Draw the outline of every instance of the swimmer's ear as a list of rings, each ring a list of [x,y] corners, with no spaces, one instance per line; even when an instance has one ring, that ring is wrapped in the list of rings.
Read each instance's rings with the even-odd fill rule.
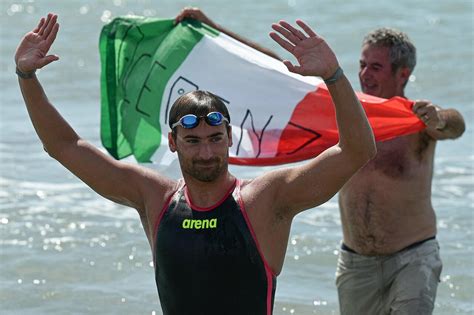
[[[168,138],[169,148],[172,153],[176,152],[176,148],[175,137],[176,136],[173,132],[169,132],[168,134]]]

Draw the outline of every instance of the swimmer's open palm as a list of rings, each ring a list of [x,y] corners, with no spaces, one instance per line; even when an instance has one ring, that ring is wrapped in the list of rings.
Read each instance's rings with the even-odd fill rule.
[[[18,68],[23,72],[30,72],[43,67],[52,62],[59,59],[59,57],[55,55],[48,55],[48,52],[57,35],[59,29],[59,25],[57,22],[57,15],[52,14],[48,14],[47,18],[41,18],[41,19],[38,25],[35,29],[24,36],[15,53],[15,61]]]
[[[281,21],[277,24],[272,24],[272,28],[279,33],[271,32],[270,37],[278,43],[282,47],[296,57],[299,65],[294,65],[288,60],[283,61],[289,71],[307,76],[319,76],[325,79],[333,75],[339,66],[335,54],[323,38],[319,36],[308,26],[301,20],[295,21],[305,32],[305,33],[294,27],[285,21]]]

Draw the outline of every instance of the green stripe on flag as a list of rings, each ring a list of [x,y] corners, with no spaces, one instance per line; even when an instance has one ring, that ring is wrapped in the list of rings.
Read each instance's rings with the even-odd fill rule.
[[[103,145],[114,158],[120,159],[133,154],[139,162],[149,162],[151,157],[160,145],[161,141],[160,110],[164,90],[169,80],[191,51],[204,35],[217,36],[218,32],[211,28],[196,21],[186,21],[175,26],[173,20],[152,19],[137,17],[119,17],[103,27],[100,37],[99,46],[101,61],[101,140]]]

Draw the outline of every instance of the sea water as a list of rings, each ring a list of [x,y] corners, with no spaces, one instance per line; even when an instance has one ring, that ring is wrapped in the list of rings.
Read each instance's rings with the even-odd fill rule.
[[[40,17],[51,11],[59,14],[60,32],[51,51],[61,58],[38,73],[51,101],[82,137],[101,148],[99,132],[100,99],[98,39],[102,26],[116,16],[129,14],[172,19],[185,5],[198,6],[219,24],[272,50],[287,58],[292,58],[268,37],[271,23],[283,19],[293,22],[298,18],[303,19],[330,43],[355,89],[359,90],[357,75],[361,39],[367,32],[377,27],[392,26],[407,32],[418,48],[418,63],[407,87],[407,96],[412,99],[427,99],[440,106],[457,108],[466,119],[467,130],[461,139],[439,142],[436,153],[432,201],[437,214],[438,235],[444,267],[437,295],[435,314],[472,314],[474,282],[473,217],[474,205],[473,98],[473,6],[470,0],[395,1],[291,0],[188,1],[66,0],[1,0],[0,5],[0,83],[0,304],[1,314],[161,314],[154,278],[151,252],[135,210],[117,205],[97,195],[45,153],[30,122],[18,87],[13,56],[22,35],[35,27]],[[341,226],[337,201],[335,197],[323,205],[300,214],[294,220],[283,270],[278,280],[274,314],[338,314],[335,271],[341,236]],[[231,167],[231,171],[240,178],[251,178],[273,168]],[[175,164],[164,169],[156,165],[146,165],[174,178],[180,177],[179,167]]]

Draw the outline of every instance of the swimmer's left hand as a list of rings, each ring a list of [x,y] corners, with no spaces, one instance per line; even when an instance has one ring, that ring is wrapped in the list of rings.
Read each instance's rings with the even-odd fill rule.
[[[297,20],[296,23],[304,32],[294,27],[285,21],[280,21],[271,25],[276,32],[271,32],[270,37],[278,43],[282,47],[295,56],[300,65],[294,65],[288,60],[283,61],[289,71],[306,76],[318,76],[326,79],[332,76],[339,67],[338,61],[334,53],[324,39],[318,35],[307,25],[302,20]]]

